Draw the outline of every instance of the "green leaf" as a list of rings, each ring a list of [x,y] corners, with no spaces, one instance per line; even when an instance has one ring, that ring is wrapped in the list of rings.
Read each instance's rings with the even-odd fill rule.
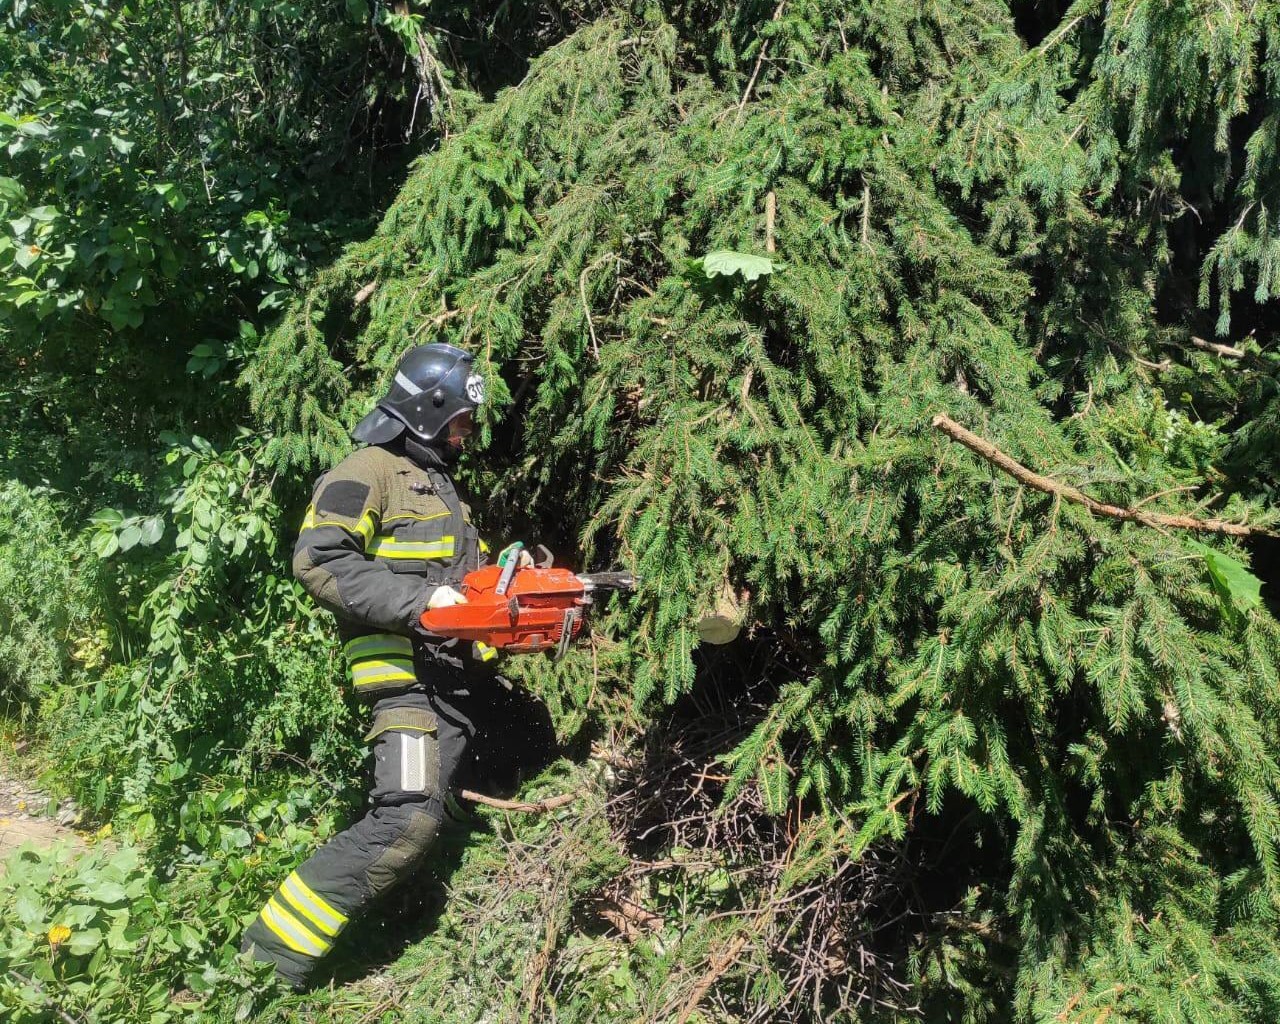
[[[159,516],[152,516],[144,520],[141,525],[141,542],[147,546],[153,545],[159,541],[164,531],[164,520]]]
[[[12,177],[0,176],[0,200],[13,207],[26,201],[26,191],[20,182]]]
[[[201,949],[203,942],[202,936],[191,925],[184,921],[180,923],[179,934],[182,944],[191,950],[197,950]]]
[[[119,539],[119,546],[122,551],[127,551],[138,544],[142,537],[142,529],[137,525],[130,525],[120,532]]]
[[[243,849],[249,847],[253,841],[248,831],[243,828],[238,827],[224,832],[225,843],[231,847]]]
[[[1236,610],[1245,611],[1260,604],[1261,580],[1248,571],[1244,565],[1235,559],[1198,541],[1190,541],[1190,546],[1203,556],[1215,591],[1224,608],[1230,612]]]
[[[103,881],[92,887],[86,894],[90,898],[105,904],[111,904],[123,902],[127,897],[125,889],[119,882]]]
[[[707,254],[695,263],[700,265],[703,272],[707,277],[740,275],[747,281],[754,281],[760,277],[772,274],[775,269],[775,263],[771,258],[751,255],[728,250],[717,250]]]
[[[75,955],[87,955],[97,948],[103,938],[101,930],[95,929],[86,929],[73,932],[67,943],[68,951]]]
[[[104,559],[111,557],[119,550],[119,542],[116,534],[105,530],[96,534],[90,542],[91,548],[98,557]]]
[[[124,516],[120,511],[114,508],[105,507],[95,512],[91,517],[89,521],[95,524],[115,526],[123,522]]]

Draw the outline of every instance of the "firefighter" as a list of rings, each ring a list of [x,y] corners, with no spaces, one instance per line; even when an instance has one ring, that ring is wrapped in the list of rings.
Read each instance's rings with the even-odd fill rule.
[[[308,592],[335,615],[352,689],[372,709],[366,741],[370,744],[374,776],[366,815],[329,841],[285,879],[246,931],[242,946],[258,959],[273,961],[279,974],[295,988],[303,989],[318,962],[371,902],[409,875],[432,844],[461,783],[478,723],[506,694],[493,668],[498,652],[485,645],[423,633],[418,620],[423,611],[466,601],[458,589],[464,574],[488,563],[488,552],[449,473],[472,429],[474,412],[484,402],[484,385],[466,352],[447,344],[428,344],[411,349],[399,363],[390,392],[353,431],[363,446],[317,481],[293,554],[293,571]],[[517,557],[521,566],[533,564],[528,552],[508,547],[498,558]]]

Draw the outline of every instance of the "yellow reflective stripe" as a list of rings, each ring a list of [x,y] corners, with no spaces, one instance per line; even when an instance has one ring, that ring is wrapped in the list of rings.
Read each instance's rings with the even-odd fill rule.
[[[371,634],[348,641],[344,646],[344,652],[349,662],[372,656],[393,656],[412,657],[412,646],[410,638],[393,634]]]
[[[356,687],[376,682],[383,682],[393,679],[412,681],[416,680],[412,661],[390,659],[386,660],[373,660],[365,661],[351,667],[351,679]]]
[[[322,940],[309,931],[282,907],[276,901],[274,896],[263,909],[260,916],[265,924],[294,951],[312,957],[320,957],[331,948],[331,944]]]
[[[447,511],[425,516],[409,514],[400,514],[388,517],[382,521],[387,522],[402,519],[416,521],[429,521],[449,516],[450,512]]]
[[[323,520],[317,523],[314,505],[308,506],[300,531],[326,526],[335,526],[354,536],[362,538],[362,548],[366,548],[376,532],[378,520],[378,513],[372,509],[367,509],[353,527],[348,527],[343,522]]]
[[[367,554],[380,558],[395,559],[440,559],[453,557],[455,537],[446,536],[437,541],[429,542],[398,541],[391,537],[377,535],[367,547]]]
[[[313,910],[297,887],[292,875],[281,886],[278,895],[282,895],[294,910],[300,913],[318,929],[321,933],[330,937],[336,937],[342,928],[341,924],[334,923],[333,919],[322,911]]]
[[[309,948],[303,945],[301,940],[296,940],[292,938],[289,932],[274,922],[270,915],[269,907],[264,907],[260,915],[264,925],[277,935],[282,942],[295,951],[308,956],[319,956],[320,954],[311,952]]]
[[[476,641],[477,652],[482,661],[488,661],[497,657],[498,653],[497,649],[480,641]]]
[[[365,547],[367,548],[374,535],[377,525],[377,516],[373,509],[368,509],[362,516],[355,526],[355,532],[360,534],[363,538]]]
[[[315,893],[301,878],[295,869],[286,880],[286,884],[292,883],[295,891],[300,895],[315,912],[330,922],[332,926],[340,930],[348,923],[348,918]]]
[[[332,947],[332,943],[322,936],[317,934],[304,923],[296,918],[279,900],[279,892],[268,901],[266,909],[271,911],[277,922],[287,925],[290,930],[316,946],[319,950],[318,955],[328,952]]]

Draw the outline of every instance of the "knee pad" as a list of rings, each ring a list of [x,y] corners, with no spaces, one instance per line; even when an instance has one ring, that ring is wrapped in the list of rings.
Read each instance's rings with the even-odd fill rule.
[[[365,881],[371,897],[379,896],[402,881],[412,873],[435,840],[440,828],[440,818],[429,812],[427,802],[422,800],[375,808],[369,816],[377,820],[377,844],[380,848],[365,870]]]

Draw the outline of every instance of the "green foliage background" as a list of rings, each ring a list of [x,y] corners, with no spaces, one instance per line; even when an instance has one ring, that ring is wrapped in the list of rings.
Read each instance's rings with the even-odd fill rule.
[[[259,985],[231,955],[241,924],[273,882],[358,802],[358,713],[341,699],[329,627],[287,576],[285,558],[311,478],[335,459],[407,344],[446,340],[475,351],[495,397],[464,470],[496,538],[542,539],[572,562],[632,567],[644,586],[597,620],[600,642],[552,668],[526,661],[516,674],[548,703],[570,754],[530,789],[577,788],[583,804],[544,818],[490,817],[431,868],[454,897],[425,896],[428,926],[387,924],[410,945],[344,950],[345,963],[390,964],[388,978],[275,1005],[282,1020],[322,1011],[353,1019],[817,1019],[1274,1021],[1279,1007],[1280,631],[1273,611],[1276,543],[1126,525],[1018,484],[930,426],[944,412],[1031,468],[1116,505],[1275,527],[1280,418],[1273,304],[1280,277],[1280,4],[1256,3],[655,3],[346,7],[346,21],[264,3],[96,6],[7,2],[3,60],[0,352],[6,367],[0,574],[4,696],[33,723],[54,778],[146,852],[116,871],[150,895],[151,960],[128,961],[110,940],[114,889],[83,896],[104,952],[64,961],[38,937],[72,905],[52,880],[3,891],[21,920],[0,961],[33,984],[0,981],[0,1005],[38,1021],[52,1004],[127,1015],[141,971],[160,972],[156,1014],[226,1016]],[[774,884],[762,887],[731,842],[707,842],[717,870],[658,869],[633,896],[664,928],[625,942],[588,912],[639,855],[608,819],[609,757],[581,757],[593,740],[634,757],[653,722],[709,695],[763,694],[761,712],[719,749],[718,800],[794,828]],[[840,994],[852,960],[827,958],[798,999],[786,954],[806,940],[775,924],[807,893],[890,850],[934,850],[907,873],[914,916],[871,939],[902,987],[859,1003]],[[696,622],[727,584],[748,595],[748,630],[719,655],[699,648]],[[770,260],[714,274],[717,250]],[[677,864],[687,850],[650,850],[651,863]]]

